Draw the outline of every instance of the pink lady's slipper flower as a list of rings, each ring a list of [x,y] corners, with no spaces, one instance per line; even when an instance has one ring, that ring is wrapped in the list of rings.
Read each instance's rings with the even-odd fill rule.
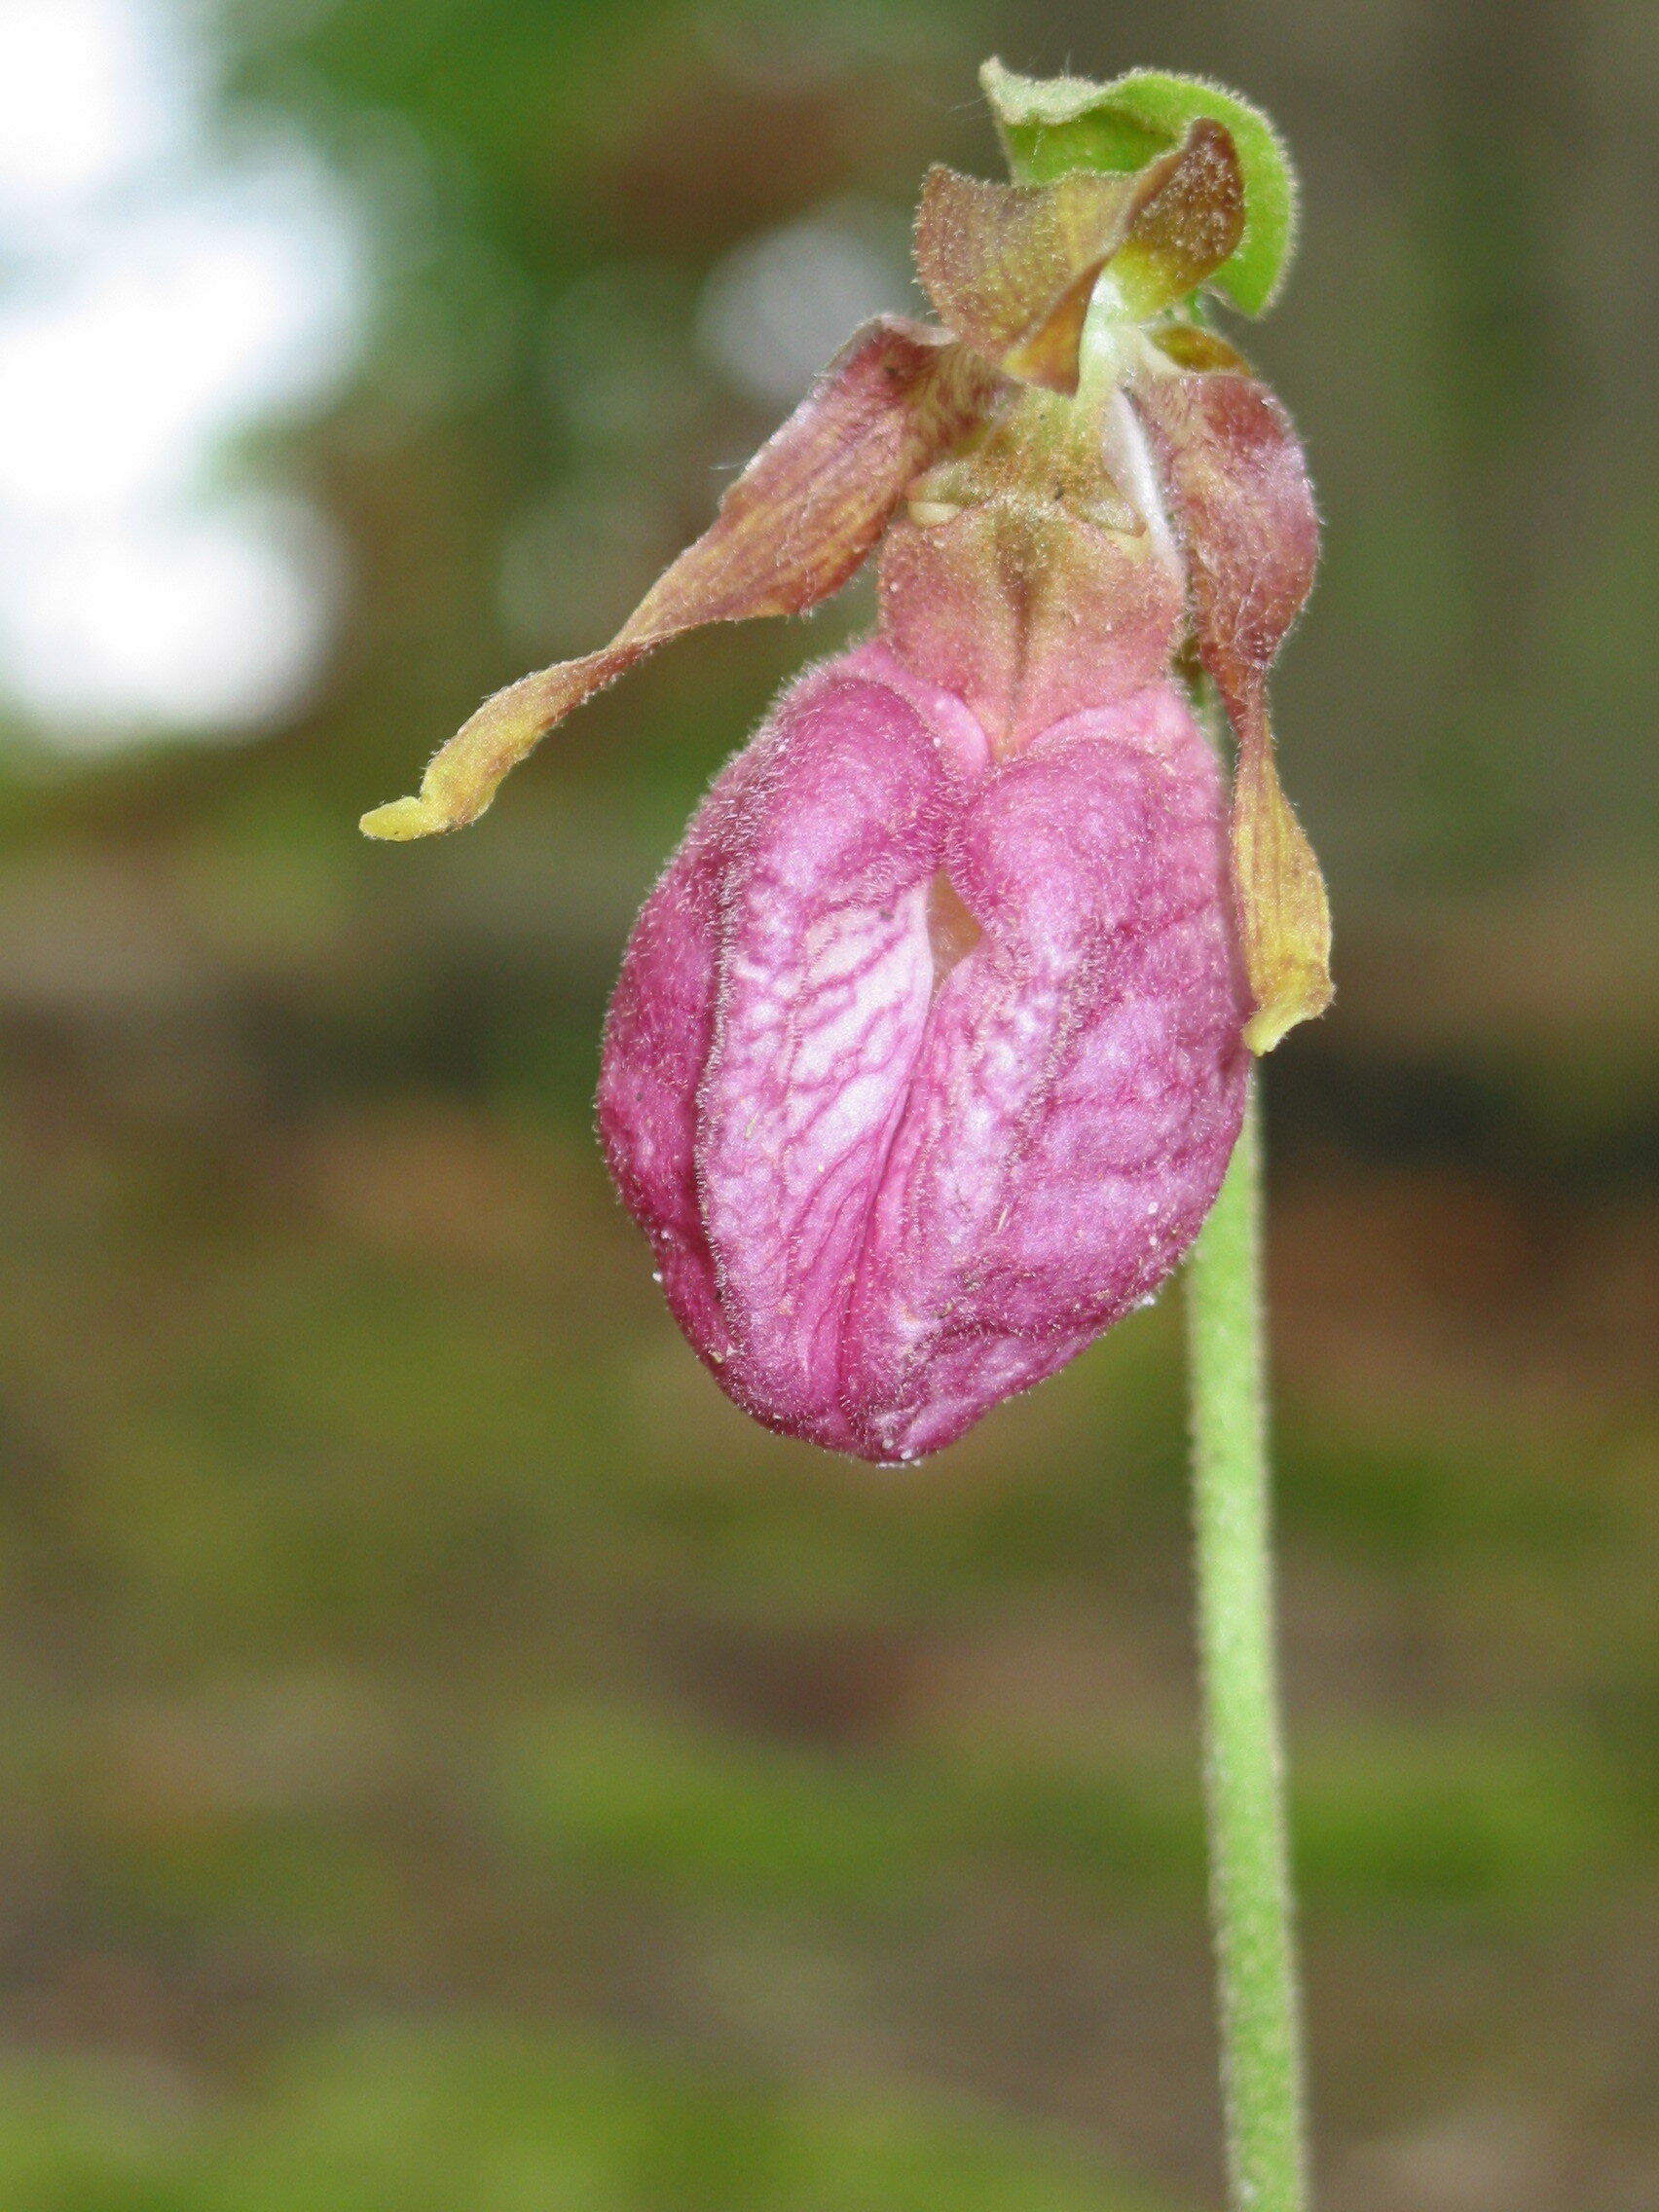
[[[1215,1197],[1241,1122],[1248,1059],[1328,1003],[1328,918],[1317,866],[1278,786],[1265,700],[1267,671],[1311,582],[1318,529],[1301,451],[1280,405],[1200,316],[1203,286],[1258,313],[1289,248],[1289,172],[1264,120],[1213,87],[1143,74],[1105,88],[1016,79],[990,63],[984,79],[1018,182],[1005,187],[933,169],[922,194],[917,263],[943,328],[885,317],[858,334],[608,646],[498,693],[433,759],[419,793],[364,818],[370,835],[409,838],[474,820],[506,773],[564,714],[665,640],[703,622],[803,610],[842,585],[880,544],[880,636],[799,679],[716,783],[634,929],[607,1028],[599,1129],[618,1191],[652,1243],[670,1307],[731,1397],[770,1427],[882,1462],[939,1450],[1004,1397],[1051,1374],[1170,1274]],[[1189,699],[1201,661],[1237,737],[1231,818],[1221,766]]]

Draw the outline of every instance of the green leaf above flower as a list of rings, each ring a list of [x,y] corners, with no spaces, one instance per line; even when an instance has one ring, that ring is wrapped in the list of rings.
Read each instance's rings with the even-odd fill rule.
[[[1245,314],[1259,315],[1271,305],[1293,254],[1297,218],[1297,185],[1290,159],[1268,117],[1247,101],[1202,80],[1151,71],[1132,72],[1105,86],[1070,77],[1041,80],[1018,76],[992,58],[981,69],[980,81],[998,127],[1015,183],[1044,185],[1080,170],[1117,175],[1139,170],[1181,144],[1194,123],[1205,118],[1223,125],[1234,140],[1244,182],[1244,225],[1238,244],[1208,281]]]

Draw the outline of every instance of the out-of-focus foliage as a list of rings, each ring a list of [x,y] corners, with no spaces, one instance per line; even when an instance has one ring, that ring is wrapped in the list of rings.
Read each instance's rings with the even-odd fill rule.
[[[942,2100],[923,2112],[879,2094],[859,2102],[755,2090],[555,2040],[463,2027],[434,2035],[372,2032],[319,2046],[278,2071],[240,2124],[157,2099],[154,2083],[105,2065],[34,2063],[0,2079],[0,2183],[13,2204],[50,2204],[66,2212],[271,2212],[303,2205],[310,2212],[511,2212],[552,2204],[570,2212],[627,2212],[643,2204],[678,2212],[1152,2212],[1146,2196],[1115,2188],[1015,2127],[992,2124]]]
[[[1659,848],[1647,620],[1659,565],[1657,40],[1640,8],[1306,6],[743,8],[499,0],[247,1],[220,12],[234,116],[306,132],[365,210],[377,280],[368,351],[345,399],[238,460],[324,502],[351,551],[347,630],[323,692],[261,745],[56,765],[18,740],[0,767],[0,2198],[25,2212],[482,2211],[1182,2206],[1217,2192],[1185,1551],[1177,1308],[1169,1299],[914,1481],[852,1468],[760,1435],[726,1407],[667,1322],[588,1130],[599,1024],[623,932],[697,793],[788,671],[871,618],[858,589],[811,622],[691,639],[581,712],[476,830],[426,848],[371,849],[353,828],[501,680],[604,639],[858,313],[906,304],[906,214],[928,161],[997,173],[975,67],[1198,70],[1248,92],[1281,124],[1306,184],[1300,259],[1273,318],[1241,334],[1297,412],[1322,491],[1329,559],[1277,690],[1286,773],[1331,873],[1340,1001],[1271,1071],[1284,1575],[1296,1798],[1326,2202],[1348,2212],[1628,2212],[1659,2192]]]

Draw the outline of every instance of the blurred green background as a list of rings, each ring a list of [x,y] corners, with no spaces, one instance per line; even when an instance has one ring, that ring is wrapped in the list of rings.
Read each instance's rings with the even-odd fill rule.
[[[34,2212],[1187,2212],[1220,2197],[1190,1648],[1177,1300],[1171,1295],[925,1470],[900,1479],[765,1437],[729,1409],[668,1323],[590,1133],[600,1017],[630,916],[702,787],[788,672],[871,619],[866,585],[808,621],[696,637],[584,711],[463,837],[372,848],[354,830],[491,686],[602,639],[860,313],[904,303],[906,216],[928,160],[997,171],[975,67],[1200,70],[1268,105],[1303,167],[1305,237],[1288,295],[1247,346],[1298,414],[1328,522],[1323,580],[1276,682],[1286,778],[1327,866],[1338,918],[1338,1006],[1269,1069],[1284,1616],[1319,2171],[1328,2212],[1651,2212],[1659,2203],[1659,764],[1651,721],[1659,534],[1659,18],[1644,0],[1124,0],[752,7],[669,0],[254,0],[209,8],[5,0],[0,40],[75,20],[118,138],[158,39],[174,132],[48,203],[25,174],[0,240],[0,392],[18,362],[0,456],[0,2204]],[[181,192],[203,238],[260,166],[290,181],[289,306],[329,290],[332,336],[208,430],[166,497],[265,530],[266,594],[176,620],[133,494],[116,559],[101,460],[70,514],[61,487],[141,387],[165,415],[246,310],[231,263],[146,339],[36,344],[29,321],[99,223],[117,276],[150,266],[122,225]],[[29,391],[63,394],[62,460],[30,474]],[[53,113],[12,73],[18,129]],[[43,175],[79,140],[40,123]]]

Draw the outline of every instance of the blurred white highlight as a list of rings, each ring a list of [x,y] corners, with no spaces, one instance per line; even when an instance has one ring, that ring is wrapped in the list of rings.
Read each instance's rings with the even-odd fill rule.
[[[345,207],[315,161],[292,141],[246,147],[232,161],[207,146],[203,56],[188,46],[181,10],[167,0],[0,0],[0,690],[48,738],[79,750],[159,730],[236,733],[291,710],[314,680],[328,648],[342,565],[323,518],[294,501],[214,490],[210,470],[225,444],[274,415],[317,401],[344,375],[354,350],[359,259]]]
[[[183,56],[176,47],[166,52],[160,28],[131,7],[97,5],[94,0],[0,0],[0,223],[10,225],[32,216],[54,217],[167,153],[177,137]]]
[[[927,308],[910,273],[908,221],[900,211],[873,202],[847,200],[830,203],[804,219],[768,232],[737,246],[710,273],[699,307],[698,338],[701,349],[744,395],[773,409],[794,404],[858,325],[880,312],[919,314]]]

